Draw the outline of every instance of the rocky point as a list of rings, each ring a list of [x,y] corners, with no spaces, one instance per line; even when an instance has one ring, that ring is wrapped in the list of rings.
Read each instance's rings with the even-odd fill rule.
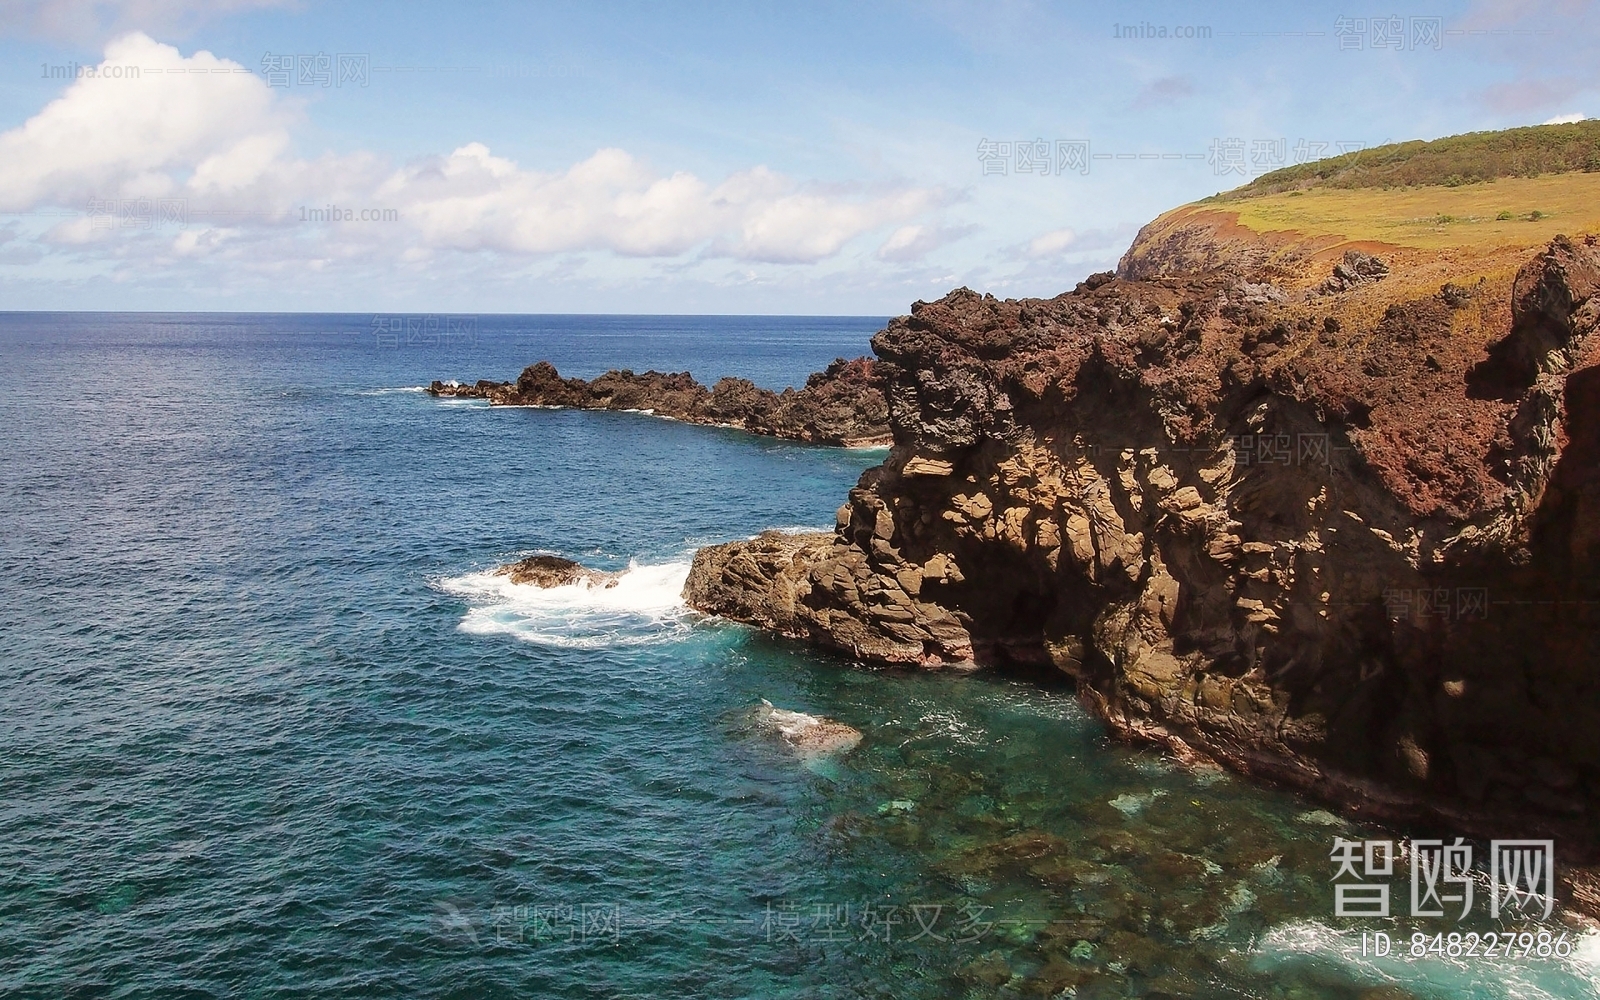
[[[1208,249],[1192,230],[1143,234],[1120,267],[1053,299],[1000,300],[961,288],[892,322],[873,339],[894,443],[887,461],[862,475],[828,534],[776,534],[700,550],[684,591],[690,605],[879,663],[924,667],[1057,669],[1074,679],[1082,700],[1117,733],[1305,791],[1362,818],[1465,835],[1557,838],[1565,862],[1600,861],[1600,614],[1600,337],[1600,255],[1593,238],[1554,238],[1510,271],[1424,284],[1382,253],[1307,252],[1287,271],[1281,258]],[[1568,887],[1589,910],[1598,899],[1581,869]]]
[[[839,359],[809,378],[802,388],[773,392],[742,378],[724,377],[708,389],[689,374],[611,370],[591,381],[563,377],[547,360],[528,366],[514,382],[479,381],[470,385],[435,381],[426,390],[436,397],[482,398],[494,404],[645,412],[691,423],[730,427],[762,435],[846,447],[882,446],[889,442],[888,412],[876,361],[867,357],[853,360]]]

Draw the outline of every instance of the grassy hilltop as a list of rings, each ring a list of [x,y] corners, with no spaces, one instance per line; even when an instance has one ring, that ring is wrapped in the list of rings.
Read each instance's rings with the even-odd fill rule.
[[[1273,171],[1231,191],[1217,195],[1205,201],[1232,201],[1315,187],[1342,189],[1377,188],[1384,189],[1439,186],[1454,187],[1505,178],[1527,178],[1578,171],[1600,172],[1600,119],[1562,125],[1532,126],[1499,131],[1466,134],[1429,141],[1416,140],[1382,146]]]
[[[1271,172],[1240,187],[1164,213],[1141,231],[1118,269],[1127,276],[1155,276],[1220,265],[1238,265],[1281,286],[1321,298],[1318,307],[1360,324],[1381,315],[1390,304],[1435,294],[1447,282],[1480,290],[1477,308],[1457,315],[1458,332],[1473,340],[1469,326],[1500,325],[1490,306],[1506,304],[1517,268],[1559,233],[1577,239],[1600,232],[1600,120],[1565,125],[1537,126],[1388,145]],[[1390,278],[1339,295],[1335,303],[1315,293],[1350,249],[1377,255],[1390,265]]]

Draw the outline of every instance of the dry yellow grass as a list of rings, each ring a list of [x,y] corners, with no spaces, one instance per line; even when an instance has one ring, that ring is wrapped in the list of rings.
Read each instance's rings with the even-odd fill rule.
[[[1340,311],[1359,324],[1369,324],[1391,301],[1436,293],[1445,282],[1477,286],[1494,298],[1508,298],[1511,281],[1520,266],[1559,233],[1578,238],[1600,231],[1600,173],[1569,172],[1532,178],[1510,177],[1460,187],[1370,188],[1318,188],[1182,206],[1163,215],[1148,226],[1132,255],[1167,246],[1208,246],[1214,259],[1242,253],[1268,266],[1280,286],[1310,290],[1323,283],[1346,250],[1357,249],[1378,254],[1391,265],[1391,278],[1341,296]]]
[[[1600,173],[1569,173],[1532,178],[1508,178],[1457,187],[1434,186],[1405,189],[1319,189],[1240,200],[1216,207],[1238,213],[1237,224],[1260,233],[1292,232],[1299,237],[1338,235],[1351,242],[1373,242],[1431,250],[1454,248],[1479,251],[1492,248],[1525,248],[1543,245],[1560,232],[1573,235],[1600,231]],[[1535,211],[1543,217],[1529,221]]]
[[[1511,286],[1518,267],[1559,233],[1575,237],[1600,231],[1600,173],[1568,173],[1534,178],[1509,178],[1459,187],[1434,186],[1403,189],[1311,189],[1296,194],[1282,193],[1228,203],[1226,210],[1238,213],[1231,224],[1289,249],[1312,250],[1311,262],[1294,285],[1317,283],[1346,248],[1359,247],[1382,253],[1394,266],[1390,279],[1348,292],[1333,309],[1360,344],[1391,303],[1433,294],[1446,281],[1477,288],[1473,306],[1453,313],[1451,337],[1463,343],[1481,344],[1503,333],[1508,324]],[[1293,315],[1331,311],[1325,299],[1290,307]]]

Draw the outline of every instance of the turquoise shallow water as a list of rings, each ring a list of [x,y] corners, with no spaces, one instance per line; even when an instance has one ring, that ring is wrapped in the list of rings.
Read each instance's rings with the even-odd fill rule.
[[[1331,919],[1330,840],[1358,831],[1294,797],[1172,767],[1158,754],[1111,744],[1065,688],[1024,679],[872,671],[689,614],[674,600],[693,547],[774,527],[827,526],[849,485],[883,454],[807,447],[632,415],[508,409],[433,400],[415,389],[433,377],[506,377],[541,356],[580,376],[619,366],[744,375],[778,388],[840,356],[861,354],[879,319],[482,317],[472,337],[385,337],[368,316],[0,316],[0,703],[0,994],[21,996],[898,997],[994,996],[1595,997],[1594,942],[1562,962],[1361,961],[1359,923]],[[802,761],[753,721],[761,700],[859,727],[862,745],[835,759]],[[612,591],[547,593],[507,586],[484,571],[536,550],[627,573]]]

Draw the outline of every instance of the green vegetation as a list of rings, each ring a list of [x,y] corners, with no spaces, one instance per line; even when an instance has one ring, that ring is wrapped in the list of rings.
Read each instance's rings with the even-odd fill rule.
[[[1527,178],[1579,171],[1600,171],[1600,119],[1569,124],[1533,126],[1493,132],[1470,133],[1426,142],[1420,140],[1386,145],[1281,169],[1264,175],[1240,187],[1208,198],[1204,202],[1225,202],[1316,187],[1349,189],[1362,188],[1461,187],[1505,177]]]

